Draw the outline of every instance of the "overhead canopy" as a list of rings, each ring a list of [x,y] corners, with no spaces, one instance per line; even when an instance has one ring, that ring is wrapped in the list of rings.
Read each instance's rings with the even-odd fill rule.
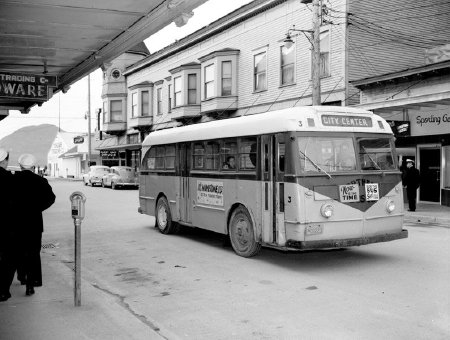
[[[32,105],[44,103],[54,93],[61,90],[66,91],[70,85],[141,42],[173,21],[179,26],[186,23],[191,11],[208,0],[27,0],[1,0],[0,5],[0,115],[10,109],[19,110],[26,113]],[[47,85],[50,89],[49,95],[42,96],[47,90]],[[24,77],[32,74],[34,78]]]

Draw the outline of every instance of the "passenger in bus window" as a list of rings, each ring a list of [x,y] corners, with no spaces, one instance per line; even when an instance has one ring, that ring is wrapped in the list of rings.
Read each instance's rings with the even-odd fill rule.
[[[223,169],[231,170],[232,169],[236,169],[235,161],[235,157],[234,156],[230,156],[228,157],[227,157],[226,161],[223,165]]]

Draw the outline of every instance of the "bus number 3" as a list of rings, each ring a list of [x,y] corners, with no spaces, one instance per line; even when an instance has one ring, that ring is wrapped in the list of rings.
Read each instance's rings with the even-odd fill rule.
[[[291,203],[291,196],[288,196],[288,203]]]

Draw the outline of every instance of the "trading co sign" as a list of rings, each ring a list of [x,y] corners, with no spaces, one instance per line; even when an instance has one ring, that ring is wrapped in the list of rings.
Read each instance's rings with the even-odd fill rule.
[[[44,100],[42,101],[49,100],[49,87],[56,87],[56,77],[36,75],[11,73],[4,73],[0,72],[0,97],[6,98]]]

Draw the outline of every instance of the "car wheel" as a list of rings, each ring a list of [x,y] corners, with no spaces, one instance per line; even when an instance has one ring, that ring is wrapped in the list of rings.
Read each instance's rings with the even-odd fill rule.
[[[246,208],[242,206],[238,206],[233,212],[229,222],[229,235],[232,247],[237,254],[244,257],[251,257],[255,255],[259,252],[261,248],[261,244],[256,241],[254,231],[252,220]]]
[[[179,225],[172,221],[171,213],[169,205],[167,200],[164,196],[159,199],[157,203],[155,217],[156,215],[156,226],[162,234],[173,234],[179,232]]]
[[[85,186],[89,185],[88,184],[84,179],[83,181]]]

